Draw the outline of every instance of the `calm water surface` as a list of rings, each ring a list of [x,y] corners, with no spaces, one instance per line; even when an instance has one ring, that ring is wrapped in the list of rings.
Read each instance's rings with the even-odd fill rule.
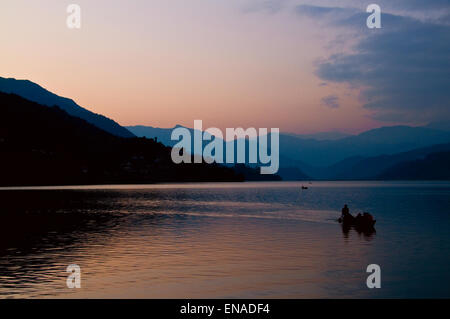
[[[315,182],[305,191],[300,190],[301,184],[288,182],[264,183],[190,184],[176,185],[60,187],[0,189],[0,298],[22,297],[93,298],[217,298],[221,297],[264,298],[366,298],[450,297],[450,182]],[[366,234],[354,230],[344,231],[335,220],[345,202],[352,212],[369,211],[377,218],[376,233]],[[370,264],[380,264],[382,272],[382,289],[368,289],[366,285],[366,267]],[[65,268],[71,264],[79,264],[82,272],[82,289],[67,289]]]

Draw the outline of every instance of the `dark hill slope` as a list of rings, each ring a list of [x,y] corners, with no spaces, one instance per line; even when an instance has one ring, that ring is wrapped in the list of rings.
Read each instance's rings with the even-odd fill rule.
[[[131,132],[114,121],[102,115],[94,113],[78,105],[71,99],[59,96],[47,90],[36,83],[26,80],[18,80],[11,78],[4,78],[0,77],[0,92],[16,94],[28,100],[47,106],[58,106],[70,115],[81,118],[94,125],[114,135],[121,137],[136,137]]]
[[[235,173],[232,169],[216,165],[198,164],[174,164],[170,157],[170,148],[150,139],[140,138],[123,138],[115,136],[96,127],[79,118],[71,116],[58,107],[47,107],[24,99],[16,95],[0,93],[0,185],[57,185],[80,184],[138,183],[199,181],[241,181],[243,177]]]
[[[423,159],[416,160],[399,163],[383,171],[378,177],[379,179],[390,180],[450,180],[450,151],[445,152],[433,153],[427,156]]]

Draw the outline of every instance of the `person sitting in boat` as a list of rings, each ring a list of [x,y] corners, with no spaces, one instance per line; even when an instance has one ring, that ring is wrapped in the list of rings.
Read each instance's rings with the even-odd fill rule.
[[[351,216],[349,212],[349,208],[348,208],[347,204],[345,204],[341,211],[342,215],[340,216],[343,217],[343,218]]]
[[[349,209],[347,205],[346,203],[342,209],[341,213],[342,213],[340,220],[343,222],[347,223],[352,222],[354,221],[354,217],[349,213]]]

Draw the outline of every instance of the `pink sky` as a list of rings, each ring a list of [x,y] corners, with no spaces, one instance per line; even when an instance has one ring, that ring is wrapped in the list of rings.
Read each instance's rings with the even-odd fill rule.
[[[59,95],[72,98],[81,106],[114,119],[122,125],[147,125],[159,127],[171,127],[177,124],[192,126],[195,119],[202,119],[205,127],[276,127],[283,131],[302,133],[335,130],[358,132],[383,124],[368,118],[368,111],[363,109],[358,98],[358,91],[347,86],[333,84],[321,85],[322,81],[315,74],[315,61],[343,48],[330,48],[330,43],[338,34],[329,29],[322,28],[309,19],[302,19],[289,10],[282,10],[275,14],[265,10],[248,10],[250,4],[259,3],[244,0],[224,1],[201,0],[141,1],[75,1],[82,7],[82,27],[79,31],[66,28],[66,2],[51,0],[32,1],[16,0],[3,2],[0,14],[0,35],[3,44],[0,53],[0,76],[31,80]],[[340,107],[330,108],[322,104],[322,98],[331,95],[338,96]]]

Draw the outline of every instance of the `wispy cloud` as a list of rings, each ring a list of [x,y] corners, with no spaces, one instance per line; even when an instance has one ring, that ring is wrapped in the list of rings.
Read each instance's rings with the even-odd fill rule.
[[[339,17],[347,16],[350,14],[358,12],[355,8],[332,7],[325,7],[313,5],[305,4],[300,4],[302,5],[295,6],[294,9],[295,12],[300,15],[304,15],[316,18],[322,18],[326,17],[328,18],[331,16],[338,18]]]
[[[243,10],[245,13],[258,12],[262,11],[265,12],[272,13],[276,13],[283,9],[287,1],[288,0],[252,0],[244,5]]]
[[[339,100],[338,96],[334,95],[328,95],[330,96],[323,97],[321,101],[324,106],[334,109],[335,108],[339,108],[340,104],[339,105]]]
[[[402,8],[409,10],[419,10],[421,11],[426,10],[430,10],[439,9],[437,10],[445,9],[449,9],[450,7],[450,0],[425,0],[427,1],[421,0],[398,0],[396,1],[389,1],[390,4],[397,7]],[[388,1],[384,0],[382,2],[382,3],[386,3]]]
[[[424,21],[411,17],[382,13],[382,29],[377,30],[365,28],[365,20],[368,16],[366,12],[354,13],[354,9],[330,7],[298,6],[295,11],[300,14],[307,15],[315,19],[322,19],[327,23],[334,27],[338,26],[358,30],[359,37],[356,45],[345,53],[332,55],[318,63],[316,73],[319,78],[328,82],[347,83],[354,87],[359,87],[365,108],[371,110],[373,118],[384,121],[420,122],[437,120],[443,118],[450,119],[450,26],[432,20]],[[434,8],[439,7],[445,1],[437,1]]]

